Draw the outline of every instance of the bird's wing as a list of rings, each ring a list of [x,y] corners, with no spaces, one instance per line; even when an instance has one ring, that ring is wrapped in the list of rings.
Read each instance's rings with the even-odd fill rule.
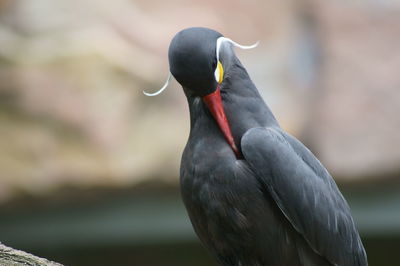
[[[242,139],[242,150],[244,157],[256,174],[258,179],[267,190],[283,213],[293,226],[306,240],[314,251],[323,256],[334,265],[344,265],[348,266],[359,265],[367,265],[366,255],[359,236],[350,213],[349,207],[332,178],[315,156],[299,141],[279,129],[269,128],[254,128],[247,131]]]

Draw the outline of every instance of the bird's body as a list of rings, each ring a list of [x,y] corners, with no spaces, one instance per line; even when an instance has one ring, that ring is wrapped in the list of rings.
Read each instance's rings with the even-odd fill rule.
[[[216,87],[203,93],[202,86],[193,89],[192,79],[185,80],[182,76],[187,70],[180,69],[182,57],[191,53],[200,53],[201,57],[187,60],[199,62],[209,55],[199,50],[202,39],[210,39],[214,41],[221,36],[218,32],[202,28],[193,28],[182,31],[175,37],[170,47],[170,62],[172,73],[183,86],[189,105],[191,126],[190,135],[182,157],[180,177],[182,196],[194,228],[201,241],[215,257],[222,266],[307,266],[318,265],[363,266],[367,265],[365,252],[353,221],[347,204],[330,175],[310,151],[300,142],[282,130],[250,79],[249,75],[235,55],[230,45],[221,50],[220,56],[224,70],[224,78],[217,82],[207,81],[210,87]],[[218,99],[220,91],[224,115],[212,109],[208,95]],[[207,43],[210,48],[214,54],[216,48]],[[234,143],[229,141],[231,135]],[[190,70],[192,74],[197,70]]]
[[[191,133],[186,147],[182,157],[181,172],[181,181],[182,195],[190,217],[196,232],[202,241],[214,254],[222,265],[317,265],[329,265],[326,261],[312,251],[301,236],[294,230],[271,198],[257,179],[256,174],[246,160],[237,160],[231,149],[225,140],[213,118],[201,100],[194,98],[189,100],[191,115]],[[265,104],[261,121],[253,121],[251,108],[255,102],[262,100],[255,90],[254,99],[246,98],[248,106],[242,109],[243,105],[238,108],[235,100],[224,101],[224,89],[221,88],[222,96],[229,120],[234,125],[248,124],[240,128],[232,128],[233,137],[240,142],[242,135],[251,128],[267,126],[280,128]],[[236,100],[240,101],[240,95],[235,95]],[[234,123],[237,118],[242,123]]]

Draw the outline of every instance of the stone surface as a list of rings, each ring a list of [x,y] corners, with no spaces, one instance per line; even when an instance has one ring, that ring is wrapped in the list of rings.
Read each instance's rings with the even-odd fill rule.
[[[62,266],[61,264],[47,260],[47,259],[37,257],[31,254],[18,250],[13,249],[4,245],[0,243],[0,265],[5,266]]]

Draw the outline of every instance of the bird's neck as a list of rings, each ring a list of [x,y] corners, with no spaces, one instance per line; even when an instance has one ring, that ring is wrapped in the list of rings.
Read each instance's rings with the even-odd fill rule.
[[[235,139],[240,146],[241,136],[248,130],[255,127],[279,127],[278,123],[273,114],[262,98],[259,92],[249,76],[246,70],[236,57],[230,65],[221,87],[221,93],[225,111]]]
[[[247,72],[238,60],[230,65],[221,87],[221,95],[226,115],[229,122],[236,145],[240,148],[241,138],[245,132],[251,128],[258,127],[279,127],[278,123],[270,110],[261,97],[257,89],[251,80]],[[196,138],[213,137],[221,141],[225,141],[215,121],[200,97],[189,96],[188,100],[190,112],[191,129],[190,138],[196,135]]]

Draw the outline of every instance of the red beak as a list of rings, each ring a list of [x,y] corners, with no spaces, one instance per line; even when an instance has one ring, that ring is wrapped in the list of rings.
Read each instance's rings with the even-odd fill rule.
[[[235,154],[238,159],[242,157],[234,141],[231,131],[231,129],[224,110],[220,92],[220,88],[218,84],[216,91],[205,96],[203,98],[204,103],[206,104],[220,128],[226,140],[231,147]]]

